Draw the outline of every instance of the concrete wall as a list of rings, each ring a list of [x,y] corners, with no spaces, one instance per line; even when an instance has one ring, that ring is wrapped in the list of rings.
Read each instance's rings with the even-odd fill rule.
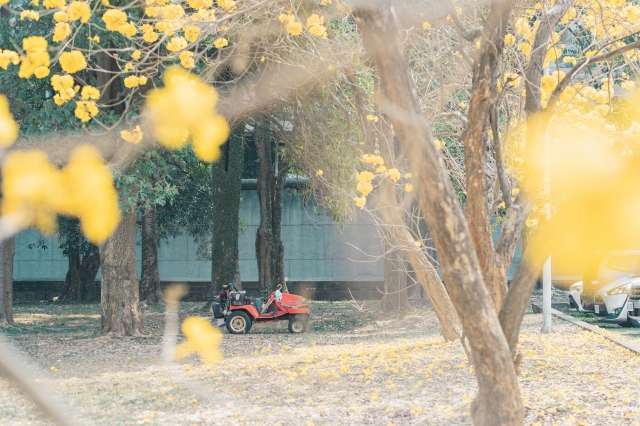
[[[331,218],[315,214],[312,201],[305,205],[300,197],[285,193],[283,210],[282,233],[284,249],[285,276],[292,281],[384,281],[384,261],[374,258],[382,253],[376,228],[365,215],[359,215],[357,219],[341,230],[333,225]],[[67,270],[67,260],[63,255],[56,237],[40,236],[34,229],[19,234],[16,238],[16,253],[14,267],[14,277],[16,281],[63,281]],[[197,244],[190,238],[184,235],[161,243],[159,254],[160,278],[164,281],[209,281],[211,276],[211,263],[200,259],[197,254]],[[243,191],[240,213],[247,228],[240,234],[239,247],[241,280],[246,281],[257,281],[258,277],[255,255],[255,234],[260,221],[257,195],[255,191]],[[48,249],[38,248],[28,249],[29,243],[37,243],[42,237]],[[139,263],[141,253],[139,244],[136,253]]]

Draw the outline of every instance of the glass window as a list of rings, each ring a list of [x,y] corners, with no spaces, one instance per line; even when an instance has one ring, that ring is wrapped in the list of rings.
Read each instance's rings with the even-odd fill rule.
[[[637,271],[637,256],[618,256],[610,258],[606,266],[610,269],[626,273],[635,274]]]

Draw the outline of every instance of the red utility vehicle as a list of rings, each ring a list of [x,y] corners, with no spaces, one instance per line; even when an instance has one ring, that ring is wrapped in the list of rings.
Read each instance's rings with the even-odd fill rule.
[[[249,332],[254,322],[272,322],[282,320],[288,320],[288,328],[291,333],[303,333],[306,329],[311,315],[306,299],[300,296],[280,292],[280,284],[277,290],[267,295],[268,291],[263,289],[266,300],[258,298],[253,298],[246,295],[246,291],[238,291],[232,286],[227,286],[218,297],[218,301],[213,304],[214,317],[225,322],[229,332],[233,334],[245,334]]]

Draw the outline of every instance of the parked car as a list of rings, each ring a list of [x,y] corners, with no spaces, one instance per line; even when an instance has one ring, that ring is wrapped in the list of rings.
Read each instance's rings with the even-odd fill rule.
[[[640,273],[640,250],[630,250],[628,251],[602,252],[596,253],[589,261],[581,282],[577,282],[570,287],[569,302],[572,307],[581,312],[594,312],[595,306],[594,297],[597,291],[606,285],[621,278],[631,277]]]
[[[631,299],[632,288],[640,293],[640,276],[635,275],[631,277],[621,278],[601,287],[594,295],[594,314],[598,322],[612,323],[629,326],[633,325],[631,318],[636,314],[636,303],[640,309],[640,300]]]

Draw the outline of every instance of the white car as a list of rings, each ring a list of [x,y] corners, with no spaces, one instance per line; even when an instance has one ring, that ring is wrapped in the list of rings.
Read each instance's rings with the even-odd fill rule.
[[[594,300],[593,311],[597,321],[601,322],[618,324],[623,325],[637,325],[633,322],[639,322],[640,318],[636,317],[640,304],[640,299],[635,300],[636,293],[634,291],[632,299],[632,289],[640,291],[640,276],[634,276],[616,280],[600,288],[594,295]],[[640,293],[636,295],[640,298]]]
[[[576,309],[576,311],[583,313],[586,312],[593,312],[584,309],[582,305],[581,296],[583,288],[583,282],[579,281],[571,285],[569,289],[569,301],[570,307]]]

